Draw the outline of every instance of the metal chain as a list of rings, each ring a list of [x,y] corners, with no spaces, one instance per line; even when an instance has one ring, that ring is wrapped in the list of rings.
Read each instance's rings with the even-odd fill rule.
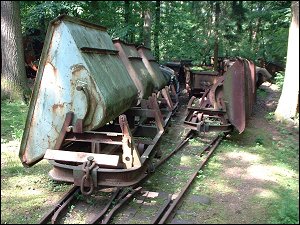
[[[83,170],[85,173],[85,174],[82,178],[80,187],[82,194],[86,195],[90,195],[93,192],[94,188],[93,180],[91,176],[90,175],[91,171],[94,167],[96,164],[96,162],[92,160],[95,159],[91,156],[89,156],[88,159],[88,161],[85,161],[83,164]],[[89,192],[84,190],[84,185],[85,181],[88,181],[90,188]]]

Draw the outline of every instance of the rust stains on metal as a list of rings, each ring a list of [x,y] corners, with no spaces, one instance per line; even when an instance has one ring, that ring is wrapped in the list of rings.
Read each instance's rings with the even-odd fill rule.
[[[52,106],[52,110],[55,111],[64,107],[64,104],[55,104]]]
[[[98,50],[115,54],[116,50],[109,35],[101,27],[68,17],[68,16],[55,19],[60,23],[55,25],[51,23],[47,32],[45,43],[37,77],[37,84],[34,89],[26,124],[26,130],[23,135],[20,150],[20,159],[28,165],[33,165],[43,157],[47,148],[53,148],[58,135],[56,130],[60,130],[64,119],[67,112],[72,111],[75,113],[73,122],[75,123],[78,119],[84,119],[83,124],[83,130],[89,130],[96,129],[106,124],[131,107],[137,98],[137,90],[126,69],[117,55],[104,54],[99,54]],[[49,134],[51,138],[46,140],[39,137]],[[85,52],[80,51],[81,47]]]
[[[114,45],[119,52],[119,55],[127,70],[131,78],[135,84],[138,89],[139,93],[139,98],[142,99],[147,99],[152,93],[154,89],[154,83],[152,78],[139,55],[137,51],[133,45],[127,44],[119,39],[114,39],[116,40],[113,40]],[[137,60],[134,59],[139,59]]]
[[[229,119],[232,125],[234,125],[241,134],[244,130],[246,125],[246,121],[249,117],[252,112],[252,110],[255,98],[255,76],[254,65],[246,60],[242,59],[238,59],[228,70],[224,75],[225,78],[224,83],[224,100],[227,106],[226,108]]]
[[[139,46],[137,49],[138,52],[145,66],[149,72],[152,77],[153,81],[154,81],[154,85],[157,90],[160,90],[164,88],[168,83],[168,82],[162,73],[159,67],[159,64],[156,62],[154,57],[149,48],[147,48],[144,46]]]

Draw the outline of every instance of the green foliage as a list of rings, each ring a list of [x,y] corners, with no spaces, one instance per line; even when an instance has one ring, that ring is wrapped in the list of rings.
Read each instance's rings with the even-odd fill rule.
[[[81,1],[74,2],[72,1],[21,1],[20,5],[21,9],[21,15],[22,33],[26,34],[28,30],[32,28],[36,29],[40,29],[44,35],[45,35],[49,22],[53,19],[61,14],[66,14],[77,17],[81,17],[84,12],[84,7],[86,7],[87,2]]]
[[[257,89],[256,93],[257,95],[258,96],[262,98],[265,98],[267,96],[267,92],[263,89]]]
[[[56,181],[52,180],[49,177],[47,180],[47,185],[46,183],[47,189],[51,192],[61,192],[65,191],[68,187],[69,185],[62,183],[60,183]]]
[[[276,211],[277,213],[273,216],[271,218],[269,222],[269,223],[276,224],[299,224],[299,197],[297,197],[293,196],[292,191],[288,189],[283,193],[283,197],[281,202],[279,202],[276,206]]]
[[[276,84],[279,88],[281,90],[282,90],[284,82],[284,79],[285,73],[281,71],[280,72],[276,72],[275,75],[274,79]]]
[[[257,137],[255,141],[257,145],[263,145],[264,141],[265,140],[261,137],[258,137],[258,139]]]
[[[240,56],[255,61],[260,57],[264,57],[268,61],[276,61],[284,63],[287,51],[288,30],[291,16],[290,1],[266,1],[262,2],[256,1],[248,1],[238,2],[234,4],[230,1],[220,1],[220,22],[218,27],[219,41],[219,56],[226,56],[231,57]],[[125,24],[125,1],[21,1],[21,14],[22,30],[24,34],[31,28],[38,28],[42,30],[43,36],[50,21],[62,13],[81,18],[108,28],[108,32],[112,38],[120,37],[122,39],[138,44],[143,43],[143,14],[144,10],[150,10],[152,18],[152,48],[154,48],[154,41],[155,1],[129,1],[129,21]],[[197,63],[208,62],[213,53],[216,32],[214,20],[215,14],[215,2],[207,1],[162,1],[160,7],[159,48],[162,62],[180,59],[190,59]]]
[[[265,118],[269,121],[274,121],[275,116],[274,118],[275,114],[275,112],[268,112],[270,113],[266,114]]]

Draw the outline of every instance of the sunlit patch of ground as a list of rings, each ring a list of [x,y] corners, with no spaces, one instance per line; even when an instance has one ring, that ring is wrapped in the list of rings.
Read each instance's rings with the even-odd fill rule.
[[[263,198],[270,199],[270,198],[274,199],[278,199],[279,198],[278,194],[271,190],[258,187],[259,188],[255,188],[254,190],[257,194],[258,197]]]
[[[14,141],[10,141],[6,143],[1,143],[1,152],[7,151],[12,152],[18,152],[19,150],[20,145],[20,141],[16,140],[12,140]]]
[[[231,160],[234,161],[240,161],[239,166],[234,167],[230,167],[225,170],[225,174],[232,177],[238,177],[246,179],[256,179],[268,181],[274,181],[274,182],[278,181],[278,176],[289,178],[297,177],[297,174],[293,171],[283,167],[267,165],[259,164],[261,160],[261,156],[245,152],[230,152],[225,154],[225,157],[221,161]],[[243,165],[244,162],[244,167]]]
[[[275,92],[280,91],[279,86],[278,86],[267,81],[265,82],[259,87],[265,89],[269,89]]]
[[[228,154],[227,152],[225,156],[233,160],[240,160],[246,162],[259,162],[261,159],[262,158],[258,155],[253,154],[246,152],[229,152]]]
[[[278,176],[284,177],[287,178],[291,178],[295,176],[296,174],[292,171],[289,170],[285,168],[280,168],[276,166],[262,165],[252,165],[247,168],[247,173],[245,174],[245,178],[250,178],[278,182]]]

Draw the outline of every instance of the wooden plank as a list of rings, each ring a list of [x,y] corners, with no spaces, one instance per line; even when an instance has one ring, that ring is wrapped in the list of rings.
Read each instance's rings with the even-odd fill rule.
[[[87,157],[92,156],[94,157],[94,161],[99,165],[117,166],[119,160],[119,156],[115,155],[98,154],[82,152],[78,152],[61,150],[57,150],[47,149],[45,154],[43,158],[51,160],[56,160],[68,162],[78,162],[82,163],[86,161],[87,161]]]

